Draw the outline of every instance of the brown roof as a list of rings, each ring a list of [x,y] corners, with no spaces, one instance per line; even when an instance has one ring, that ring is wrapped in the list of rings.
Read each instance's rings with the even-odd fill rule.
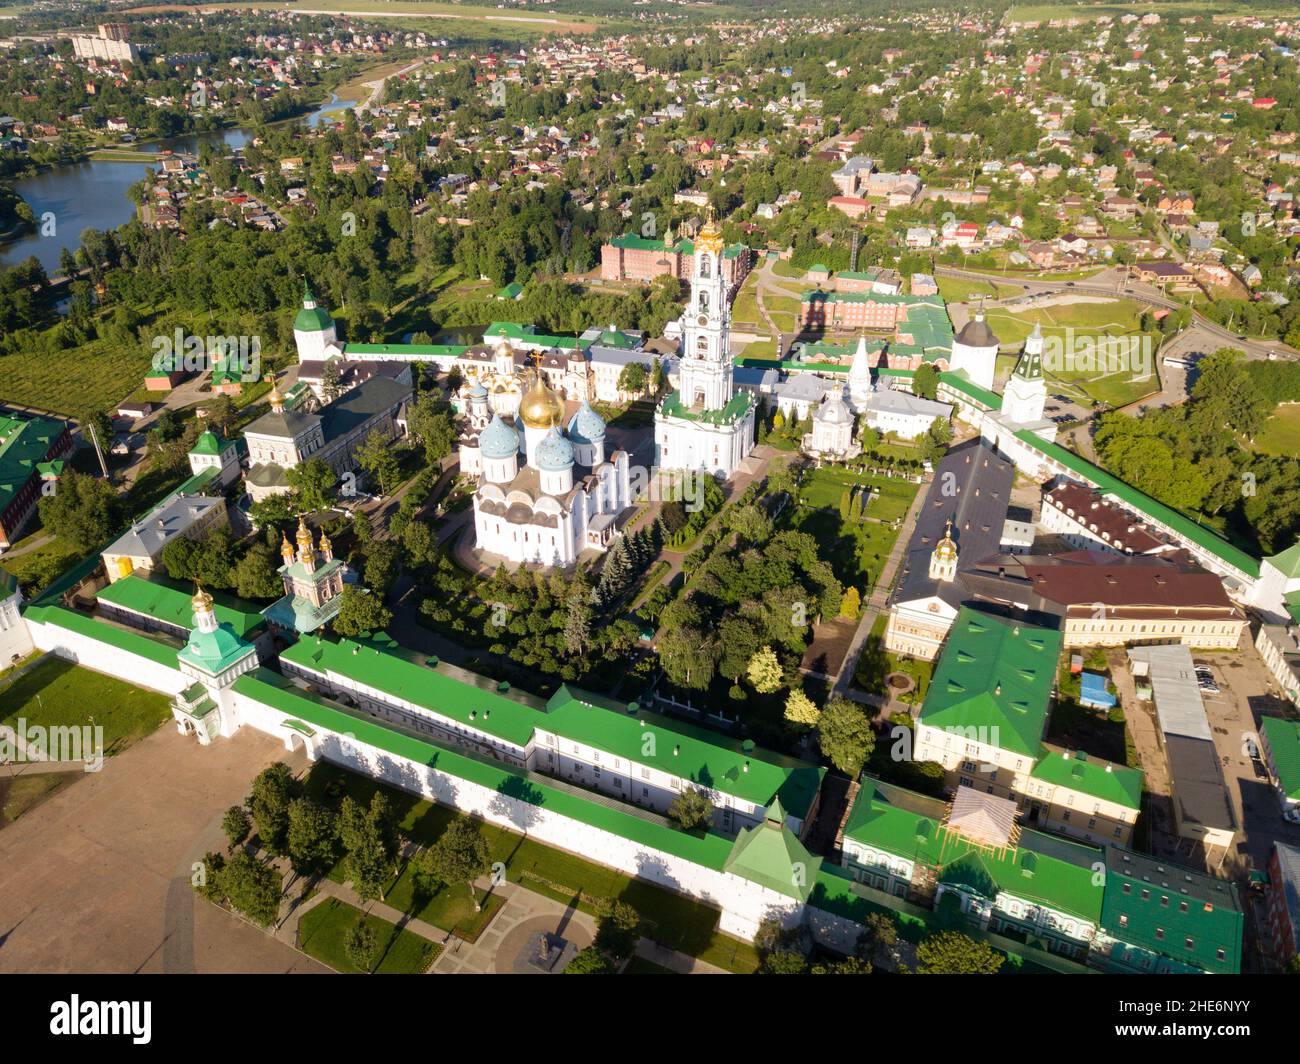
[[[1138,517],[1106,499],[1094,490],[1072,481],[1061,480],[1044,491],[1042,504],[1055,506],[1068,514],[1071,510],[1076,519],[1107,542],[1128,553],[1145,554],[1158,550],[1167,545],[1167,541],[1146,528]]]
[[[1070,607],[1070,613],[1091,609],[1096,603],[1111,607],[1151,609],[1154,615],[1183,610],[1207,611],[1226,617],[1241,617],[1240,610],[1228,599],[1219,577],[1206,571],[1189,571],[1153,559],[1146,562],[1129,561],[1112,564],[1042,563],[1027,560],[1023,568],[1034,590],[1045,599]]]

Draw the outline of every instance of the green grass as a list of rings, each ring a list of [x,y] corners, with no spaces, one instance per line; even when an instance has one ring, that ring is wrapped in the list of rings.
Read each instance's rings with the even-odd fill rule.
[[[863,595],[875,584],[897,537],[897,531],[890,523],[906,514],[919,486],[905,479],[854,473],[841,467],[824,466],[805,477],[800,489],[802,505],[787,512],[790,525],[813,536],[818,541],[820,556],[828,560],[842,584],[858,587]],[[843,519],[838,511],[842,492],[852,484],[867,485],[878,494],[868,502],[864,518]]]
[[[152,352],[143,345],[119,345],[97,340],[55,356],[36,350],[6,355],[2,361],[3,371],[0,375],[0,399],[66,414],[73,414],[91,408],[112,409],[138,387],[151,364]],[[75,371],[58,371],[54,367],[57,362],[67,367],[75,366]]]
[[[600,916],[613,900],[623,900],[638,910],[647,926],[647,936],[669,947],[733,971],[752,972],[759,959],[752,946],[717,930],[719,911],[677,894],[485,822],[481,829],[491,848],[491,861],[504,863],[508,880],[565,904],[574,903],[583,911]],[[332,781],[339,781],[355,799],[367,805],[373,793],[382,788],[394,805],[401,833],[421,845],[432,845],[458,813],[325,763],[315,765],[307,782],[308,794],[324,802]]]
[[[430,898],[421,897],[416,889],[414,873],[409,862],[404,862],[396,880],[386,893],[384,901],[390,905],[470,942],[476,941],[505,902],[498,894],[480,898],[481,911],[476,912],[470,900],[468,890],[462,886],[449,887],[445,886]]]
[[[976,301],[981,297],[995,299],[1016,294],[1020,289],[989,282],[942,276],[937,276],[936,280],[940,296],[947,302],[967,302]]]
[[[362,974],[347,956],[345,944],[348,933],[361,915],[361,911],[333,897],[315,906],[302,916],[299,926],[299,946],[306,953],[339,972],[346,974]],[[368,915],[364,919],[374,933],[379,958],[374,974],[423,974],[439,954],[441,947],[406,929],[400,930],[390,923],[376,916]]]
[[[34,726],[99,727],[103,728],[103,748],[105,755],[115,754],[152,732],[170,716],[170,702],[165,696],[77,666],[58,658],[50,658],[0,689],[0,719],[10,724],[23,717],[29,729]]]
[[[1254,442],[1254,450],[1266,454],[1293,457],[1300,454],[1300,403],[1279,404]]]

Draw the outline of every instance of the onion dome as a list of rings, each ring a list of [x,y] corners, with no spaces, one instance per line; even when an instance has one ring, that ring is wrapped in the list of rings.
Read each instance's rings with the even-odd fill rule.
[[[318,306],[308,284],[304,279],[302,306],[294,321],[294,332],[323,332],[333,327],[333,321],[328,312]]]
[[[553,426],[546,437],[536,446],[535,459],[538,468],[548,471],[563,471],[571,468],[574,463],[574,446]]]
[[[282,533],[282,541],[280,551],[287,564],[292,564],[295,556],[294,548],[288,539],[286,534]]]
[[[717,255],[722,253],[724,245],[721,229],[711,208],[709,209],[707,221],[701,229],[697,238],[696,243],[701,249]]]
[[[968,321],[956,335],[955,340],[968,347],[979,348],[999,347],[1000,342],[986,322],[982,310],[977,310],[973,317]]]
[[[470,398],[479,399],[486,399],[488,395],[487,389],[481,382],[476,380],[473,384],[468,393]]]
[[[957,557],[957,547],[951,536],[952,523],[950,519],[946,524],[945,537],[935,546],[934,557],[938,560],[948,562],[955,561]]]
[[[271,390],[268,396],[268,401],[273,412],[282,412],[284,408],[284,396],[279,390],[277,381],[275,379],[274,375],[271,375]]]
[[[196,585],[196,590],[191,601],[193,612],[197,614],[210,612],[213,608],[213,600],[210,594],[205,591],[200,587]]]
[[[579,409],[569,421],[567,430],[569,438],[575,443],[590,444],[603,440],[606,434],[606,424],[585,399]]]
[[[519,414],[524,426],[528,428],[549,428],[557,426],[561,423],[564,412],[564,403],[560,396],[547,385],[542,375],[539,373],[534,375],[533,382],[520,401]]]
[[[519,439],[517,430],[503,420],[499,414],[494,414],[492,420],[481,433],[478,440],[480,450],[484,458],[493,459],[504,459],[516,455],[519,447]]]
[[[313,541],[311,533],[304,520],[301,516],[296,536],[296,541],[300,550],[311,551],[313,548]]]

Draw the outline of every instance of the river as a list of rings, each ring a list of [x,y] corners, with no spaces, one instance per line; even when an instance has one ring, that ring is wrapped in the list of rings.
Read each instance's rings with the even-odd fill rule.
[[[0,266],[14,265],[34,254],[51,276],[58,272],[62,248],[78,249],[84,229],[108,230],[130,221],[136,210],[126,191],[156,165],[145,162],[113,162],[92,160],[63,166],[13,183],[14,187],[31,208],[37,220],[36,230],[0,247]],[[208,133],[184,136],[146,144],[131,145],[137,150],[155,153],[167,150],[196,154],[201,143],[222,143],[237,152],[252,136],[244,129],[232,128]],[[355,104],[332,95],[331,100],[301,120],[314,129]]]

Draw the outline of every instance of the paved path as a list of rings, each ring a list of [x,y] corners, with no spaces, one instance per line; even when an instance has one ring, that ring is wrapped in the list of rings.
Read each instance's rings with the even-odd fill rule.
[[[863,609],[857,629],[832,688],[832,697],[845,697],[851,684],[858,659],[878,615],[887,609],[888,599],[897,571],[904,556],[920,510],[924,504],[929,488],[930,481],[921,484],[903,521],[890,553]],[[875,705],[868,695],[856,700]]]
[[[166,725],[109,761],[101,772],[89,773],[0,831],[0,972],[297,972],[326,970],[262,932],[197,897],[190,886],[193,864],[208,850],[224,847],[211,833],[226,808],[243,800],[255,775],[285,752],[279,742],[250,729],[205,748]]]

